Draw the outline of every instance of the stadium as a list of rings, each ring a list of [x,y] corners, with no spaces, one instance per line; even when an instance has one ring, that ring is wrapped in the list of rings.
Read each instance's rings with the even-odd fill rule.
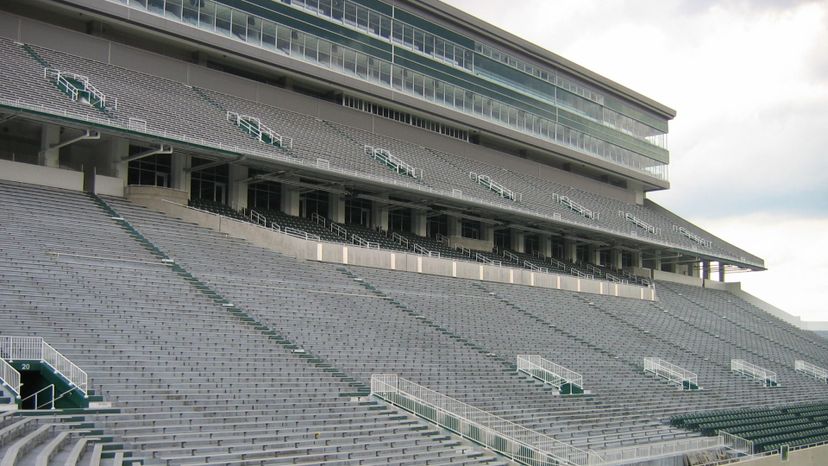
[[[794,318],[725,281],[727,273],[765,270],[764,261],[647,198],[649,193],[670,189],[668,127],[676,110],[438,0],[10,0],[0,3],[0,383],[0,466],[27,465],[481,464],[588,465],[828,465],[828,342]]]

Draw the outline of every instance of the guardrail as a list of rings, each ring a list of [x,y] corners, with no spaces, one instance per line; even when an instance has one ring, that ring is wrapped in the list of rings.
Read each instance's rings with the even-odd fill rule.
[[[366,240],[360,236],[352,233],[351,238],[354,244],[363,247],[370,249],[380,249],[380,244],[376,242],[373,242]]]
[[[731,449],[747,455],[752,455],[754,452],[754,443],[751,441],[736,435],[725,432],[720,430],[718,435],[722,440],[725,446]]]
[[[569,383],[577,386],[583,389],[583,379],[582,375],[567,368],[545,359],[539,355],[517,355],[517,369],[543,381],[560,389],[564,383]]]
[[[0,382],[11,390],[18,400],[20,397],[21,377],[19,372],[7,362],[4,359],[0,358]]]
[[[392,374],[374,374],[371,378],[371,389],[372,395],[409,411],[425,419],[495,451],[513,460],[526,464],[557,464],[583,466],[602,464],[604,459],[593,451],[580,449],[504,419]]]
[[[57,373],[64,377],[70,384],[74,386],[86,396],[88,385],[88,374],[39,337],[1,336],[0,341],[0,358],[11,361],[16,360],[37,360],[47,364]]]
[[[740,359],[731,359],[731,371],[753,378],[755,380],[761,380],[764,387],[772,387],[778,385],[777,378],[777,374],[773,371],[764,368]]]
[[[661,359],[652,357],[644,357],[644,371],[649,372],[666,379],[670,382],[679,386],[679,388],[685,390],[698,389],[698,379],[697,374]]]
[[[828,370],[807,362],[803,360],[795,360],[795,369],[797,372],[801,372],[820,381],[824,383],[828,383]]]
[[[643,460],[675,456],[691,452],[729,446],[722,435],[713,437],[696,437],[676,440],[672,441],[638,445],[607,450],[601,450],[599,453],[603,458],[607,464],[615,464],[620,465],[643,461]]]
[[[438,251],[432,251],[425,248],[415,243],[414,243],[412,248],[414,253],[424,255],[431,257],[441,257],[441,253]]]

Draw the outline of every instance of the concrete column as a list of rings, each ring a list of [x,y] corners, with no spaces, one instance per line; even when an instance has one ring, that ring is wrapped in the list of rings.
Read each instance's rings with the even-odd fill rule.
[[[577,259],[577,245],[575,241],[570,239],[564,239],[564,256],[565,262],[571,263],[575,263]]]
[[[512,229],[510,232],[510,249],[516,252],[521,253],[525,252],[525,245],[524,238],[525,232],[517,230]]]
[[[345,201],[340,194],[334,193],[329,193],[328,198],[328,217],[333,221],[341,224],[345,223]]]
[[[248,176],[248,167],[235,164],[230,164],[229,169],[228,205],[232,208],[239,211],[248,207],[248,184],[245,180]]]
[[[597,265],[601,265],[600,251],[596,246],[592,245],[588,245],[588,262]]]
[[[719,262],[719,266],[718,277],[719,275],[718,281],[723,282],[725,282],[725,264],[721,262]]]
[[[457,236],[458,237],[462,236],[462,229],[461,220],[459,217],[455,217],[447,214],[447,232],[449,237]]]
[[[710,265],[710,261],[706,260],[702,262],[702,278],[708,280],[710,279],[710,271],[711,273]]]
[[[286,214],[294,216],[299,216],[300,212],[300,193],[297,188],[284,183],[281,184],[281,211]]]
[[[539,237],[539,250],[540,254],[544,257],[552,257],[552,239],[550,235],[541,234]]]
[[[60,125],[44,124],[41,129],[41,140],[40,151],[38,154],[38,164],[49,167],[59,168],[59,149],[49,149],[49,147],[60,143]]]
[[[656,270],[661,270],[662,263],[661,262],[661,255],[660,251],[655,251],[654,255],[653,264],[653,269]]]
[[[171,156],[171,173],[170,188],[181,191],[191,192],[191,173],[188,169],[192,167],[192,157],[189,155],[174,152]]]
[[[371,214],[371,227],[375,229],[379,229],[384,231],[388,231],[389,217],[389,212],[388,205],[384,203],[376,201],[372,201]]]
[[[125,187],[128,183],[128,163],[123,161],[129,154],[129,144],[128,140],[120,138],[113,138],[108,141],[106,149],[106,155],[109,162],[109,172],[112,176],[123,179],[122,180]]]
[[[639,268],[643,268],[643,254],[639,251],[636,251],[632,252],[632,266],[635,267]]]
[[[619,270],[623,268],[623,259],[622,250],[617,248],[613,248],[610,252],[610,266],[614,269]]]
[[[411,214],[411,223],[412,233],[418,236],[425,237],[427,234],[427,212],[424,210],[420,210],[412,209]]]
[[[493,245],[494,239],[494,225],[486,223],[481,223],[481,234],[480,239],[486,241],[491,242]]]

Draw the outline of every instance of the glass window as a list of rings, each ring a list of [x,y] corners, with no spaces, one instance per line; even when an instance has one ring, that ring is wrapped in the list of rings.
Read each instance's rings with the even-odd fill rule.
[[[276,25],[268,21],[264,21],[262,27],[262,46],[272,49],[276,48]]]
[[[164,0],[148,0],[147,5],[150,12],[157,14],[163,14],[164,10]]]
[[[257,46],[261,46],[262,24],[261,19],[255,16],[250,15],[248,20],[247,37],[247,42]]]
[[[215,28],[216,32],[229,36],[231,35],[231,10],[227,7],[220,4],[216,4],[216,15]]]
[[[199,2],[192,2],[188,0],[183,2],[183,7],[182,18],[185,23],[192,25],[198,25],[199,20],[198,11]]]
[[[331,63],[331,43],[326,41],[320,40],[318,43],[318,62],[322,65],[326,67],[330,67]]]
[[[199,8],[199,27],[210,30],[213,30],[215,26],[215,3],[211,0],[204,0],[204,4]]]
[[[165,5],[165,14],[170,17],[177,19],[181,19],[182,15],[182,0],[166,0]]]
[[[248,19],[248,15],[237,10],[232,10],[232,34],[242,41],[246,41]]]
[[[346,2],[344,6],[344,19],[345,23],[353,26],[357,26],[357,8],[355,4],[351,2]]]

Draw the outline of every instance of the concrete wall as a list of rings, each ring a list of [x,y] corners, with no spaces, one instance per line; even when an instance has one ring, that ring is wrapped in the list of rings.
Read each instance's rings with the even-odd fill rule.
[[[96,174],[95,176],[94,189],[95,193],[100,194],[120,197],[124,197],[124,180],[120,178],[105,176]]]
[[[652,278],[655,280],[659,280],[701,287],[703,286],[703,279],[682,274],[661,271],[659,270],[652,270]]]
[[[737,464],[745,464],[751,466],[811,466],[825,466],[828,462],[828,445],[823,445],[789,452],[789,459],[783,463],[779,455],[770,456],[745,460]]]
[[[48,167],[5,160],[0,159],[0,179],[18,182],[52,187],[76,191],[83,191],[83,186],[84,176],[82,172]]]
[[[166,188],[144,187],[127,187],[127,197],[133,202],[164,213],[170,216],[227,234],[299,259],[421,273],[443,276],[557,289],[618,296],[636,299],[655,300],[654,289],[631,285],[581,279],[577,277],[537,273],[530,270],[491,266],[478,263],[366,248],[338,243],[319,242],[296,238],[254,225],[207,212],[194,209],[164,198],[164,193],[176,193]]]
[[[162,205],[162,199],[180,204],[185,205],[189,202],[189,193],[186,191],[182,191],[169,188],[154,186],[130,185],[125,188],[124,192],[127,198],[141,205]]]

